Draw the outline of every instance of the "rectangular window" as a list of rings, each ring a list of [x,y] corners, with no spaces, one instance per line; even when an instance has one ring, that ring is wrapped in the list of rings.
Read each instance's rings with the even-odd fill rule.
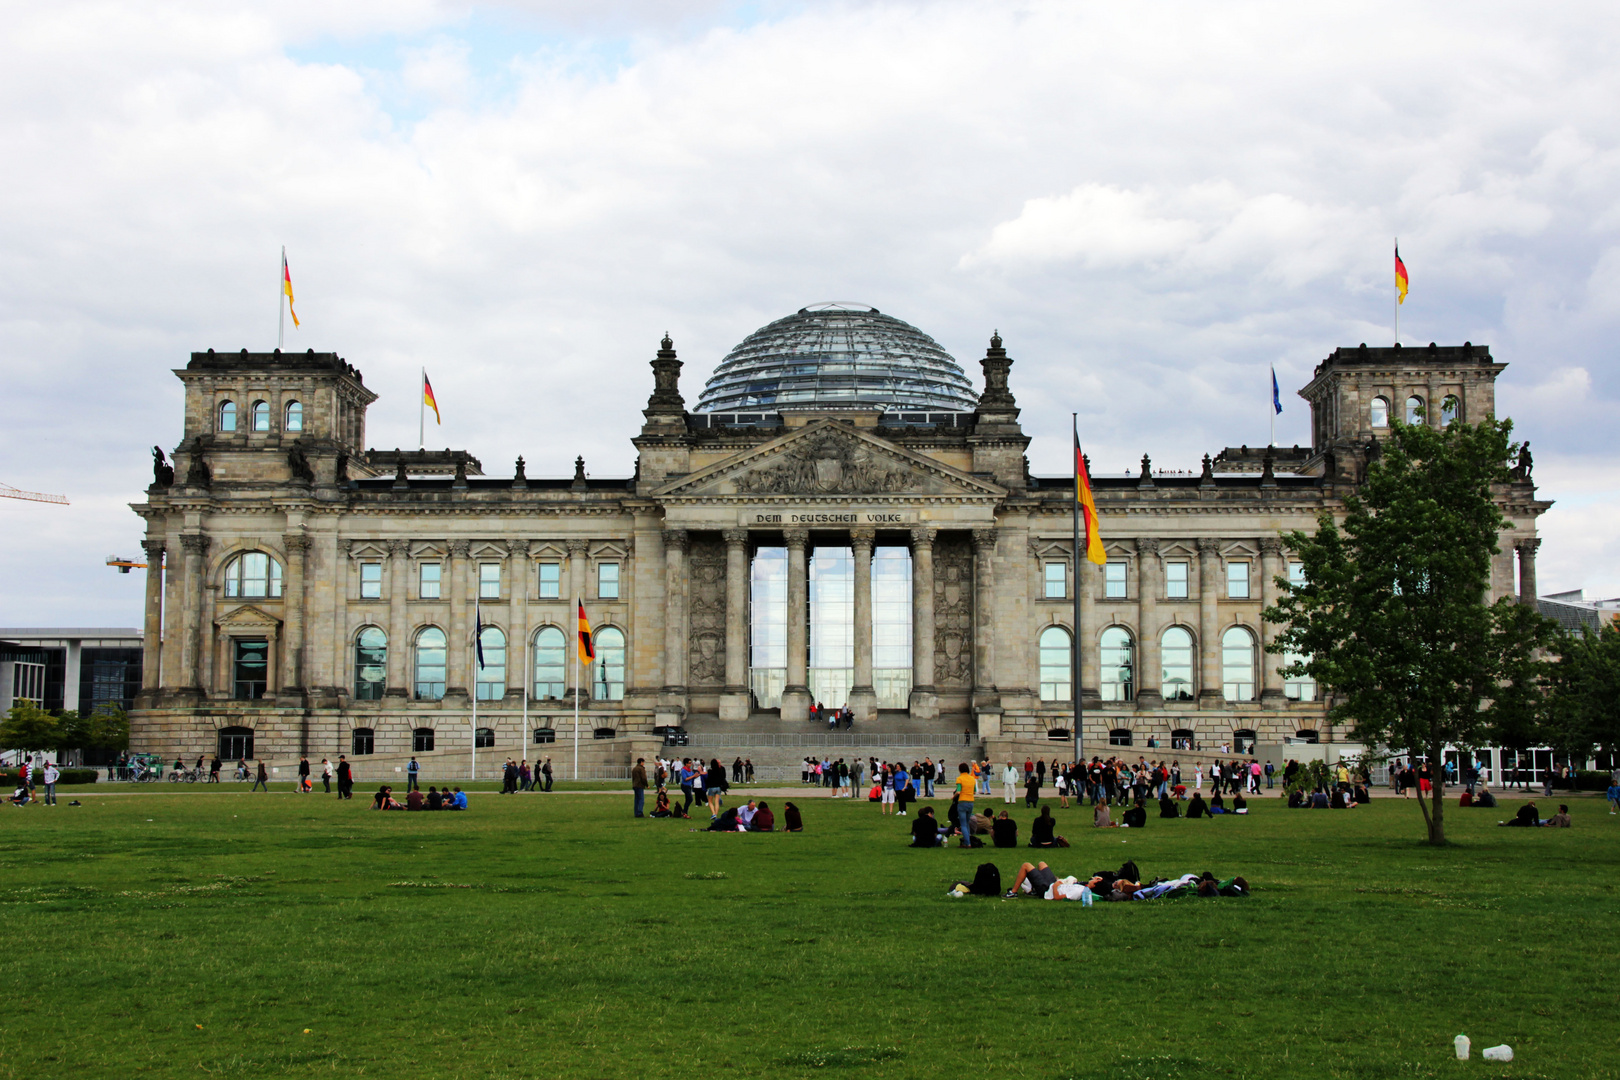
[[[234,639],[233,644],[233,663],[234,699],[239,700],[258,700],[264,698],[267,688],[268,660],[268,642],[264,640],[252,640]]]
[[[1228,597],[1236,599],[1247,599],[1250,595],[1249,573],[1250,565],[1247,561],[1234,561],[1227,564],[1227,583]]]
[[[499,563],[479,563],[479,598],[484,599],[499,599],[501,594],[501,567]]]
[[[1122,562],[1108,562],[1105,567],[1105,597],[1111,599],[1122,599],[1127,597],[1127,588],[1126,579],[1127,565]]]
[[[441,594],[441,563],[421,563],[419,569],[419,598],[424,599],[439,599]]]
[[[1045,573],[1045,598],[1067,598],[1067,562],[1047,562],[1044,567]]]
[[[1185,562],[1167,562],[1166,567],[1166,597],[1170,599],[1186,599],[1189,595],[1189,564]]]
[[[382,564],[378,562],[361,562],[360,567],[360,597],[364,599],[375,599],[381,597],[381,578]]]
[[[1290,562],[1288,565],[1288,579],[1290,584],[1294,586],[1305,586],[1306,580],[1303,564],[1299,562]]]
[[[598,564],[598,599],[618,599],[620,595],[619,588],[619,577],[620,565],[615,562],[604,562]]]
[[[560,563],[552,562],[542,562],[538,564],[539,574],[538,596],[543,599],[560,597]]]

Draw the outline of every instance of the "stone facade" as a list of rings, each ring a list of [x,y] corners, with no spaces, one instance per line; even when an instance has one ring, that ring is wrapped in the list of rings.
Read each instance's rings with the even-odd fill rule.
[[[134,748],[174,755],[215,754],[224,728],[252,731],[256,756],[286,762],[367,751],[376,764],[464,756],[484,728],[490,764],[505,755],[569,757],[577,696],[584,764],[617,766],[656,747],[654,728],[779,724],[804,719],[811,704],[806,656],[807,557],[818,543],[853,550],[855,626],[870,628],[873,548],[903,545],[912,559],[912,671],[907,709],[879,709],[870,629],[857,633],[849,703],[867,732],[892,724],[961,734],[998,756],[1067,746],[1074,720],[1063,651],[1041,642],[1049,627],[1072,633],[1075,586],[1081,606],[1080,677],[1087,750],[1128,736],[1132,744],[1279,742],[1302,733],[1331,742],[1323,703],[1284,685],[1261,614],[1289,569],[1279,532],[1310,528],[1358,484],[1391,418],[1438,424],[1490,414],[1498,365],[1483,347],[1336,350],[1300,394],[1312,405],[1312,447],[1226,449],[1196,476],[1156,473],[1144,457],[1141,476],[1093,480],[1110,567],[1073,561],[1071,478],[1030,476],[1007,355],[996,337],[982,362],[986,388],[977,410],[946,423],[900,424],[879,409],[785,408],[766,422],[732,427],[686,412],[673,344],[661,343],[632,478],[527,478],[520,458],[511,478],[486,477],[471,453],[367,450],[362,373],[334,354],[196,353],[176,375],[186,384],[184,438],[139,505],[149,559],[143,691],[132,716]],[[749,684],[750,559],[760,546],[786,549],[787,664],[780,708],[762,709]],[[1509,520],[1491,594],[1533,593],[1538,501],[1527,458],[1500,496]],[[1128,639],[1130,671],[1168,672],[1185,658],[1188,681],[1103,682],[1103,651]],[[477,675],[475,620],[504,638],[504,679]],[[574,658],[577,596],[595,628],[599,661],[584,678]],[[1251,640],[1247,675],[1230,644]],[[416,752],[422,732],[432,732],[434,750]]]

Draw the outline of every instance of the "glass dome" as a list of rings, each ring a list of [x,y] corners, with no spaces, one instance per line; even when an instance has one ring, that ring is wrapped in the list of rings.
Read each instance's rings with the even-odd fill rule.
[[[818,405],[965,412],[975,410],[978,398],[961,366],[930,337],[909,324],[865,305],[825,303],[810,306],[757,330],[731,350],[708,381],[693,411],[701,413],[776,409]]]

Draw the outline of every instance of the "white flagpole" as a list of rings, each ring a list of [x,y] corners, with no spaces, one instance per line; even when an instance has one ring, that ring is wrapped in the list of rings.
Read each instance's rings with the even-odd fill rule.
[[[532,674],[527,656],[528,639],[525,637],[522,650],[522,666],[520,670],[523,680],[522,731],[519,750],[520,759],[526,756],[526,750],[530,739],[529,716],[529,698]],[[520,587],[519,583],[515,582],[514,587]]]
[[[573,741],[573,779],[578,782],[579,741],[578,736],[579,700],[582,692],[583,668],[583,659],[577,659],[576,664],[577,673],[574,700]]]
[[[1399,345],[1399,309],[1400,303],[1399,286],[1397,281],[1394,288],[1394,344]],[[1396,256],[1398,259],[1398,236],[1395,239],[1395,248]]]
[[[470,779],[475,780],[476,776],[477,722],[477,678],[475,673],[472,699],[472,738],[471,761],[471,775]]]
[[[419,450],[425,449],[425,392],[427,384],[424,365],[420,370],[419,399]]]
[[[281,250],[281,264],[277,287],[278,301],[278,351],[283,348],[284,340],[285,303],[285,283],[287,272],[286,254],[284,245]]]

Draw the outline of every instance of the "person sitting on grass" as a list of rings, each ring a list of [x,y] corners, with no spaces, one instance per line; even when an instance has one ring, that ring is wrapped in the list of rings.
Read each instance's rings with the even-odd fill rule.
[[[421,811],[426,809],[425,797],[419,788],[414,788],[407,794],[406,807],[407,811]]]
[[[1310,797],[1310,808],[1330,808],[1330,804],[1328,795],[1325,789],[1321,786],[1317,786]]]
[[[1100,800],[1094,807],[1094,828],[1101,828],[1115,827],[1115,823],[1112,821],[1108,803]]]
[[[672,816],[669,798],[665,787],[661,786],[656,790],[655,806],[651,816],[655,818],[667,818]]]
[[[739,807],[725,808],[717,817],[713,818],[705,831],[726,832],[735,832],[740,831],[739,820]]]
[[[994,847],[1001,848],[1014,848],[1018,846],[1017,839],[1018,826],[1006,810],[1002,810],[992,826],[992,842]]]
[[[1180,813],[1179,806],[1176,800],[1167,795],[1159,799],[1160,818],[1180,818]]]
[[[737,822],[739,831],[749,831],[754,817],[757,812],[757,806],[754,800],[750,799],[742,806],[737,809]]]
[[[1043,805],[1039,814],[1032,824],[1030,846],[1039,848],[1068,847],[1069,845],[1065,838],[1055,835],[1055,820],[1051,816],[1049,806]]]
[[[1219,789],[1217,789],[1210,800],[1208,812],[1211,814],[1219,814],[1223,815],[1227,812],[1226,809],[1224,799]]]
[[[803,831],[803,824],[799,809],[791,802],[785,802],[784,807],[784,831],[797,833]]]
[[[1293,789],[1289,794],[1287,804],[1288,808],[1294,809],[1307,807],[1307,799],[1302,789]]]
[[[14,791],[13,795],[9,797],[8,801],[17,806],[24,806],[33,801],[26,783],[21,783]]]
[[[1494,808],[1498,805],[1494,795],[1486,788],[1482,785],[1479,790],[1475,795],[1471,805],[1475,807]]]
[[[1143,799],[1138,798],[1132,807],[1125,812],[1122,819],[1122,827],[1139,829],[1145,827],[1146,817],[1146,811]]]
[[[453,792],[445,797],[444,808],[448,810],[468,810],[468,800],[466,794],[457,786]]]
[[[987,808],[981,812],[973,814],[970,819],[972,831],[975,836],[992,834],[994,818],[994,810]]]
[[[391,787],[383,784],[374,797],[372,809],[377,810],[402,810],[406,808],[392,797]]]
[[[1543,826],[1558,828],[1568,828],[1572,826],[1567,804],[1560,804],[1558,813],[1542,822]]]
[[[1243,793],[1240,792],[1234,796],[1231,809],[1231,812],[1235,814],[1246,814],[1248,810],[1248,805]]]
[[[775,825],[774,812],[769,808],[768,804],[762,801],[758,805],[747,829],[752,832],[775,832]]]
[[[946,830],[940,828],[934,814],[932,807],[925,806],[920,810],[918,815],[911,825],[912,847],[929,848],[940,847]]]

